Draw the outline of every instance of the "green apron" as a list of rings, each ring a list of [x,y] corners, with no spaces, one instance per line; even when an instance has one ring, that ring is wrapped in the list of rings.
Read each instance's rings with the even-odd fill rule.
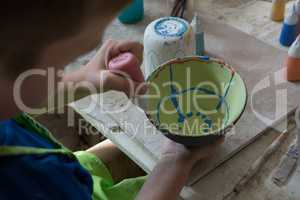
[[[59,154],[67,156],[77,161],[89,172],[92,177],[93,181],[93,193],[92,200],[133,200],[136,196],[145,181],[146,177],[141,177],[130,179],[125,179],[119,183],[115,184],[108,170],[101,160],[100,160],[93,154],[83,151],[76,152],[74,153],[65,147],[54,138],[47,129],[40,124],[32,117],[27,114],[23,114],[13,119],[19,124],[29,131],[37,134],[54,145],[55,149],[49,149],[29,147],[15,146],[0,146],[0,156],[32,155],[43,154]]]

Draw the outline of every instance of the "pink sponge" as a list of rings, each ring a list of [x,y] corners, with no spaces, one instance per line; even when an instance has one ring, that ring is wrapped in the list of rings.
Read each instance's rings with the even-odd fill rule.
[[[139,66],[139,62],[136,56],[129,52],[127,52],[119,55],[111,60],[108,65],[109,70],[118,70],[124,72],[129,75],[132,79],[133,80],[137,82],[143,82],[145,81],[144,76]]]

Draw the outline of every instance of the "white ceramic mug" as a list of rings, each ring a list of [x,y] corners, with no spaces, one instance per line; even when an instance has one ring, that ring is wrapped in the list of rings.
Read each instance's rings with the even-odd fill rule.
[[[195,39],[193,31],[189,23],[183,19],[175,17],[165,17],[156,20],[149,24],[146,29],[144,36],[144,57],[145,75],[146,79],[157,67],[171,59],[194,55],[195,47]]]

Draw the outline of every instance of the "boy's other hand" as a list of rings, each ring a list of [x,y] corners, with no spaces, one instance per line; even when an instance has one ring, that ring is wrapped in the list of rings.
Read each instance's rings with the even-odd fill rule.
[[[143,94],[147,91],[147,87],[145,83],[139,83],[134,81],[128,77],[115,74],[108,70],[108,64],[111,59],[119,55],[120,53],[129,52],[133,53],[139,60],[139,65],[141,65],[143,60],[143,45],[138,42],[130,41],[123,41],[109,40],[105,42],[93,58],[80,70],[76,73],[72,75],[72,73],[68,75],[64,78],[64,81],[73,81],[77,82],[81,80],[82,81],[87,81],[91,83],[102,91],[115,90],[121,91],[125,92],[128,96],[133,96]],[[82,78],[76,78],[80,76]]]
[[[133,53],[138,59],[139,61],[139,65],[141,65],[143,60],[143,45],[138,42],[132,41],[127,41],[107,40],[102,46],[96,54],[93,59],[89,60],[91,61],[85,66],[93,70],[97,70],[101,69],[102,70],[108,69],[108,64],[111,59],[117,56],[122,53],[129,52]]]

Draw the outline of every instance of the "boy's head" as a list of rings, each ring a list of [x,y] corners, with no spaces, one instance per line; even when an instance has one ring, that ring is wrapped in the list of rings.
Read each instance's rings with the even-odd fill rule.
[[[69,63],[71,60],[93,48],[100,42],[104,29],[123,7],[130,3],[130,0],[34,0],[23,0],[19,1],[14,0],[1,2],[0,11],[0,25],[2,30],[0,32],[0,91],[2,95],[6,95],[8,98],[4,105],[1,100],[0,111],[5,106],[13,101],[12,83],[18,75],[27,70],[33,68],[62,67]],[[37,89],[37,86],[31,89]],[[39,95],[44,98],[43,94]]]

